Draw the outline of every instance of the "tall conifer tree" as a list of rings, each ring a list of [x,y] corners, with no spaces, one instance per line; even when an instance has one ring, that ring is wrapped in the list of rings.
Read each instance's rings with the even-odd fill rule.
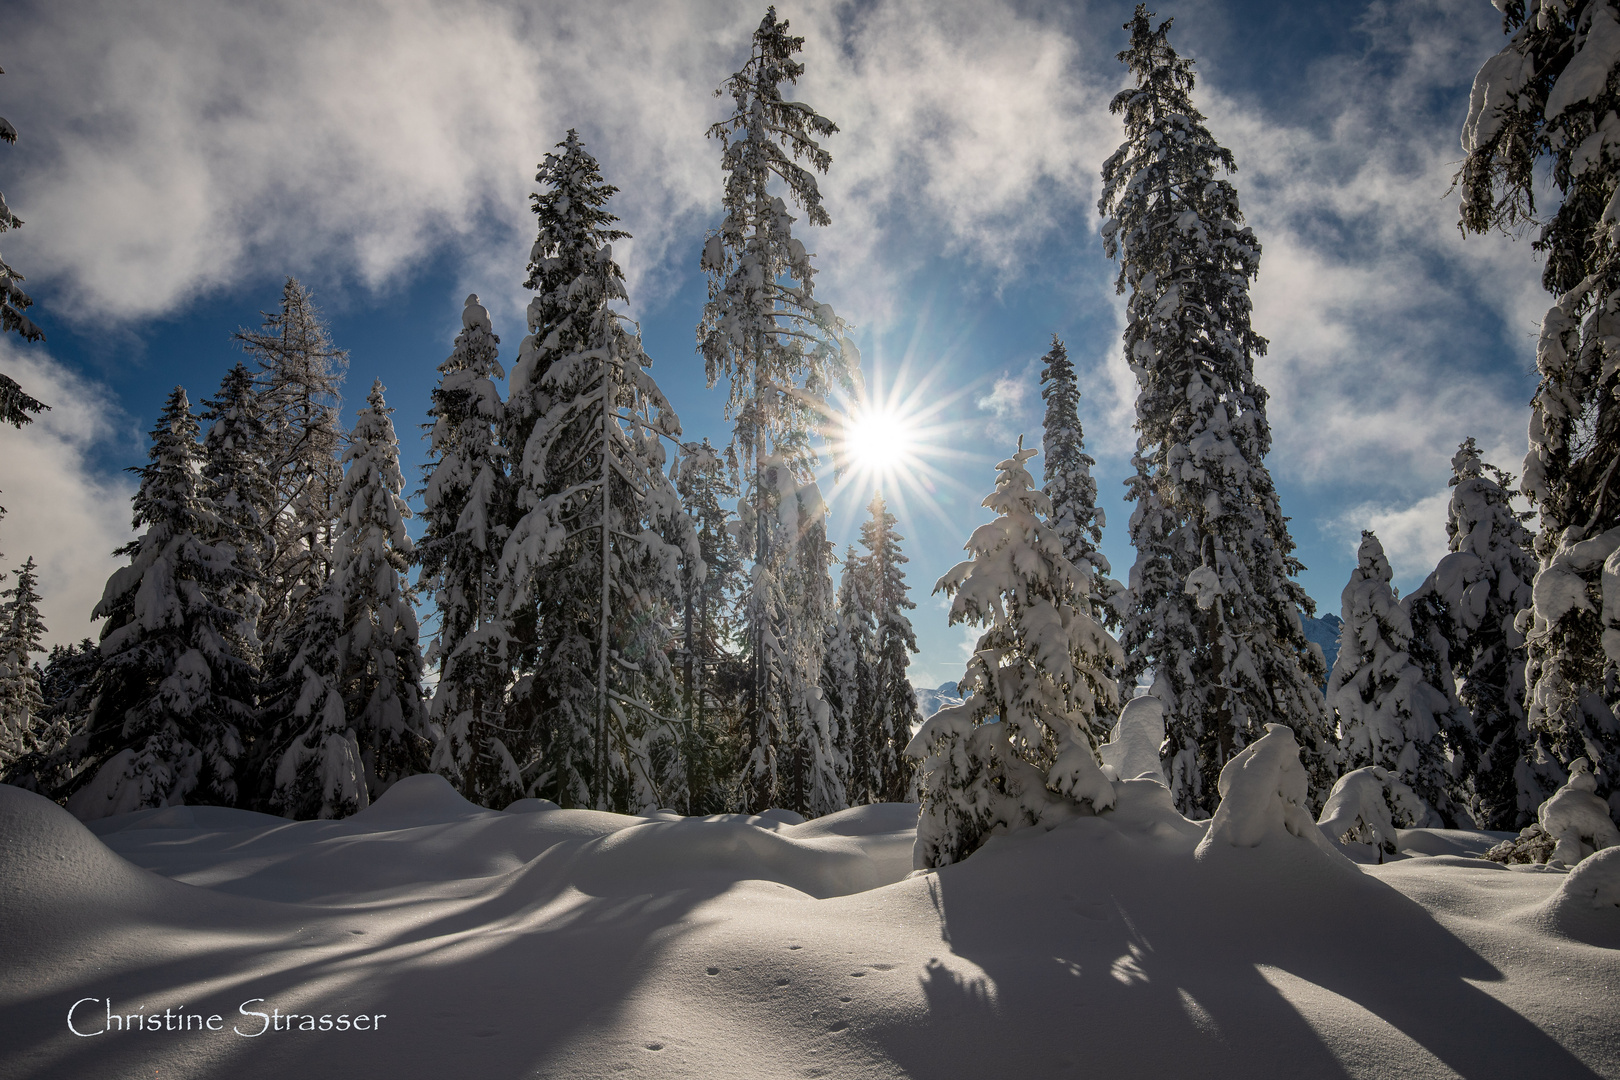
[[[519,686],[539,722],[533,759],[520,762],[531,790],[567,805],[636,811],[685,802],[687,785],[678,751],[678,687],[668,655],[671,619],[681,600],[681,564],[698,556],[697,538],[666,473],[662,439],[679,435],[680,423],[653,379],[639,337],[612,304],[626,299],[622,272],[612,257],[611,241],[626,236],[603,208],[616,189],[604,182],[598,166],[572,130],[541,166],[537,179],[544,187],[533,202],[540,223],[529,280],[540,292],[530,307],[531,330],[513,377],[512,402],[537,411],[515,467],[516,505],[524,510],[503,550],[505,611],[535,611],[535,676]]]
[[[1546,774],[1547,762],[1539,766],[1524,707],[1525,636],[1517,620],[1533,603],[1531,584],[1537,568],[1531,548],[1533,539],[1525,525],[1530,513],[1515,511],[1510,502],[1511,475],[1482,461],[1474,439],[1468,438],[1454,457],[1447,525],[1450,551],[1426,580],[1403,601],[1414,623],[1414,657],[1444,659],[1443,670],[1429,680],[1439,687],[1456,686],[1455,696],[1470,718],[1470,723],[1449,725],[1445,733],[1453,759],[1453,798],[1481,829],[1516,830],[1532,821],[1554,778]]]
[[[203,486],[198,425],[182,388],[174,389],[151,435],[150,463],[137,470],[142,482],[134,498],[134,527],[143,533],[119,551],[131,561],[111,576],[92,617],[102,618],[101,659],[88,729],[75,749],[80,768],[68,806],[83,819],[178,803],[233,805],[237,799],[242,726],[251,714],[251,668],[232,648],[245,634],[239,615],[224,602],[241,583],[232,548],[208,542],[218,531],[218,518]]]
[[[1607,0],[1500,3],[1510,42],[1477,73],[1461,140],[1467,156],[1456,180],[1461,190],[1461,227],[1474,233],[1537,226],[1533,247],[1545,257],[1542,285],[1557,299],[1543,319],[1536,361],[1541,380],[1532,403],[1522,489],[1534,501],[1542,527],[1534,542],[1538,565],[1527,637],[1527,718],[1537,761],[1557,763],[1534,783],[1548,795],[1575,759],[1585,756],[1602,776],[1613,815],[1620,817],[1620,531],[1620,366],[1613,361],[1613,324],[1620,307],[1620,133],[1613,119],[1620,106],[1620,15]],[[1538,212],[1535,194],[1549,178],[1558,205]]]
[[[42,597],[37,591],[36,565],[31,555],[18,570],[13,585],[0,593],[6,599],[0,606],[0,770],[4,770],[26,755],[39,751],[46,703],[42,693],[40,669],[31,659],[33,653],[45,653],[43,641],[46,628],[38,607]]]
[[[1365,531],[1358,552],[1358,565],[1343,591],[1339,650],[1327,685],[1327,704],[1337,713],[1343,771],[1377,765],[1418,794],[1435,817],[1397,823],[1405,827],[1439,825],[1450,801],[1443,727],[1453,704],[1449,696],[1433,685],[1423,667],[1412,659],[1413,627],[1407,610],[1398,602],[1391,584],[1392,572],[1380,542],[1373,533]]]
[[[1079,592],[1090,604],[1093,615],[1115,630],[1121,620],[1113,604],[1119,585],[1110,578],[1111,566],[1099,549],[1106,516],[1097,503],[1097,483],[1090,472],[1096,461],[1084,451],[1083,430],[1077,413],[1080,394],[1073,366],[1063,342],[1054,335],[1052,347],[1043,359],[1042,396],[1047,405],[1043,426],[1043,491],[1053,504],[1051,524],[1063,541],[1065,556],[1076,569]]]
[[[1219,174],[1236,170],[1232,154],[1215,142],[1192,102],[1193,69],[1168,43],[1169,19],[1155,29],[1141,4],[1130,23],[1131,45],[1119,56],[1136,78],[1109,106],[1124,118],[1126,141],[1102,168],[1105,251],[1122,262],[1116,288],[1129,296],[1125,350],[1139,384],[1135,477],[1127,481],[1137,559],[1130,576],[1131,604],[1121,633],[1128,681],[1151,669],[1154,693],[1166,704],[1166,771],[1178,809],[1194,817],[1212,814],[1218,801],[1217,779],[1223,766],[1274,722],[1288,723],[1298,736],[1315,806],[1326,797],[1334,778],[1331,732],[1321,695],[1323,662],[1304,637],[1299,615],[1315,606],[1293,577],[1301,568],[1264,459],[1272,441],[1265,413],[1266,392],[1254,379],[1253,362],[1267,344],[1250,326],[1249,280],[1257,273],[1261,247],[1243,224],[1234,187]]]
[[[916,637],[906,611],[915,608],[901,568],[908,560],[899,547],[904,538],[895,531],[896,520],[879,493],[869,505],[869,519],[862,525],[861,540],[868,553],[857,566],[858,591],[870,626],[862,638],[866,648],[861,659],[866,675],[865,702],[856,743],[862,748],[850,796],[852,802],[906,801],[909,795],[914,768],[903,752],[921,718],[913,687],[906,673],[912,653],[917,651]]]
[[[238,330],[236,340],[257,365],[258,396],[268,443],[265,466],[273,491],[274,559],[267,569],[258,637],[269,655],[283,662],[296,651],[288,639],[304,622],[304,603],[323,589],[333,573],[332,546],[336,530],[336,494],[343,470],[337,456],[343,440],[339,422],[340,390],[348,353],[334,347],[309,290],[291,276],[285,282],[279,311],[265,314],[261,331]]]
[[[426,770],[430,748],[422,688],[423,665],[418,625],[405,574],[415,550],[404,523],[412,514],[402,495],[404,481],[398,463],[398,443],[381,381],[377,379],[348,439],[345,473],[337,494],[338,530],[334,546],[334,577],[342,605],[342,635],[339,642],[345,712],[357,735],[369,794],[373,800],[400,778]]]
[[[202,486],[215,511],[217,527],[209,541],[231,549],[238,578],[222,601],[241,619],[241,637],[235,651],[250,664],[255,685],[260,680],[263,657],[257,630],[263,611],[267,568],[275,562],[274,493],[265,463],[272,451],[253,375],[241,361],[226,373],[215,398],[205,400],[201,419],[210,423],[203,442]]]
[[[467,298],[452,353],[440,367],[441,377],[429,409],[432,463],[427,468],[423,491],[426,525],[418,550],[422,586],[432,593],[438,613],[438,633],[426,659],[440,668],[430,714],[442,733],[433,755],[433,769],[447,776],[468,799],[486,805],[503,805],[521,796],[523,785],[518,766],[506,742],[505,699],[511,680],[508,624],[499,611],[500,556],[507,528],[501,516],[508,500],[505,453],[496,436],[504,408],[493,379],[504,377],[488,312],[473,294]]]
[[[739,494],[723,455],[706,438],[700,443],[686,443],[681,449],[674,471],[674,483],[697,533],[699,559],[686,559],[683,576],[680,660],[684,709],[692,724],[683,743],[688,755],[688,774],[695,807],[712,812],[736,810],[736,762],[742,758],[739,702],[742,674],[738,658],[732,647],[737,630],[734,606],[745,561],[734,529],[735,516],[727,504]]]
[[[708,129],[722,146],[724,220],[705,245],[702,264],[711,284],[697,336],[711,386],[723,375],[729,380],[727,415],[735,421],[731,451],[741,468],[743,493],[741,529],[755,565],[741,605],[747,664],[745,715],[749,750],[744,779],[749,809],[785,804],[808,813],[812,801],[841,797],[825,788],[834,753],[829,712],[819,687],[824,625],[816,610],[831,607],[830,550],[825,541],[824,504],[815,486],[813,437],[827,419],[826,395],[834,385],[851,385],[860,365],[840,319],[813,295],[814,268],[803,242],[793,237],[787,201],[769,190],[775,180],[813,226],[830,223],[813,174],[828,169],[831,157],[818,141],[836,132],[836,126],[807,105],[783,98],[784,85],[795,83],[805,68],[795,58],[804,40],[791,35],[772,7],[755,30],[749,60],[720,89],[733,100],[733,115]]]

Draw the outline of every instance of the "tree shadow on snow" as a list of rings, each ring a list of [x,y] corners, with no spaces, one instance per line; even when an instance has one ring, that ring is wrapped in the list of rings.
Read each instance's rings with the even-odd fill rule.
[[[152,878],[152,896],[107,904],[70,928],[46,911],[40,921],[35,986],[5,993],[6,1048],[0,1056],[0,1079],[107,1075],[258,1078],[297,1076],[450,1076],[472,1067],[481,1079],[562,1074],[547,1063],[594,1031],[612,1027],[644,976],[678,935],[691,929],[691,911],[735,885],[738,875],[715,868],[684,876],[670,888],[601,870],[590,841],[561,843],[465,899],[301,905],[255,900]],[[221,1032],[119,1032],[79,1039],[65,1029],[68,1006],[83,997],[112,1000],[121,1012],[181,1007],[225,1017]],[[251,1039],[231,1032],[236,1023],[250,1031],[261,1022],[238,1015],[239,1003],[264,998],[248,1009],[306,1014],[387,1014],[377,1033],[272,1031]]]
[[[1055,833],[1012,836],[929,878],[941,924],[942,952],[919,979],[928,1007],[927,1023],[872,1032],[872,1038],[912,1076],[1054,1076],[1346,1077],[1372,1070],[1388,1075],[1457,1074],[1467,1079],[1598,1076],[1536,1025],[1470,983],[1500,981],[1503,975],[1407,897],[1360,871],[1327,866],[1315,850],[1228,849],[1205,861],[1166,853],[1094,820],[1074,822]],[[1368,1012],[1398,1030],[1416,1046],[1369,1020]]]

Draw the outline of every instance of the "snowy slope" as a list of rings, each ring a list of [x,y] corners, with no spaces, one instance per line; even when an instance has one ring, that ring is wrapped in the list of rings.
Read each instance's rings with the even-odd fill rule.
[[[1449,854],[1358,868],[1324,847],[1277,831],[1252,849],[1205,841],[1211,826],[1174,815],[1163,787],[1146,780],[1120,784],[1118,811],[994,840],[964,864],[909,877],[914,806],[867,806],[794,826],[771,818],[630,818],[582,811],[488,812],[463,802],[435,777],[410,778],[348,822],[293,822],[225,810],[177,808],[98,821],[96,836],[50,802],[0,786],[0,1031],[0,1077],[153,1076],[167,1077],[972,1077],[1587,1077],[1620,1075],[1620,890],[1600,909],[1576,889],[1577,875],[1507,868]],[[101,1030],[109,996],[119,1014],[220,1016],[221,1031],[149,1030],[74,1037],[64,1019],[77,1000],[80,1030]],[[350,1018],[350,1031],[268,1030],[241,1011]],[[382,1016],[377,1030],[353,1031],[356,1015]]]

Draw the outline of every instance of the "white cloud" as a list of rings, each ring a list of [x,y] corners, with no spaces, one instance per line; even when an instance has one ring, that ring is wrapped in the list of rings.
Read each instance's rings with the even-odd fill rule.
[[[9,588],[12,572],[31,554],[38,565],[41,606],[51,643],[64,643],[95,635],[90,614],[111,571],[123,562],[110,553],[131,538],[128,502],[135,486],[124,474],[105,475],[95,470],[91,457],[99,444],[115,443],[125,452],[140,440],[137,432],[104,388],[78,377],[49,359],[38,346],[18,348],[8,336],[0,338],[0,367],[51,408],[22,430],[0,425],[0,503],[9,511],[0,524],[0,550]]]
[[[1408,590],[1430,573],[1449,549],[1446,527],[1450,490],[1444,489],[1405,506],[1366,504],[1344,513],[1332,523],[1332,531],[1342,537],[1342,550],[1348,552],[1354,564],[1363,529],[1376,533],[1384,548],[1397,582],[1405,582]]]
[[[710,92],[742,62],[760,6],[739,1],[554,3],[539,10],[483,0],[408,0],[386,5],[299,0],[237,8],[197,2],[131,4],[94,0],[48,7],[14,28],[7,106],[24,139],[10,158],[14,202],[30,221],[16,245],[31,275],[66,280],[77,318],[143,318],[179,309],[198,293],[284,272],[385,286],[446,242],[463,248],[466,286],[517,303],[517,278],[532,237],[527,201],[536,160],[571,126],[578,126],[622,192],[613,207],[637,239],[621,247],[634,297],[643,303],[665,296],[695,265],[693,238],[717,209],[718,151],[702,134],[727,106]],[[1071,40],[1000,2],[892,0],[855,11],[837,0],[823,0],[782,11],[808,40],[802,96],[841,125],[826,186],[836,225],[814,238],[825,259],[839,258],[843,293],[874,313],[891,304],[904,267],[886,236],[924,229],[956,254],[997,266],[1021,265],[1023,245],[1050,230],[1055,209],[1091,192],[1106,127]]]
[[[1272,467],[1316,487],[1346,483],[1381,487],[1395,497],[1408,500],[1449,473],[1448,462],[1459,441],[1473,434],[1494,461],[1514,469],[1524,453],[1532,337],[1546,303],[1530,246],[1500,237],[1463,237],[1456,228],[1456,201],[1446,195],[1459,158],[1458,131],[1471,73],[1501,44],[1498,23],[1452,0],[1374,8],[1365,26],[1374,46],[1365,54],[1324,60],[1308,81],[1320,96],[1297,110],[1308,119],[1295,125],[1262,116],[1248,102],[1217,92],[1203,94],[1216,136],[1233,148],[1241,169],[1237,181],[1245,212],[1266,250],[1253,292],[1255,327],[1272,341],[1256,372],[1272,394],[1270,412],[1276,444]],[[1501,367],[1503,352],[1525,357],[1515,371]],[[1438,114],[1431,102],[1444,93],[1456,107]],[[1481,311],[1500,313],[1500,325],[1478,318]]]

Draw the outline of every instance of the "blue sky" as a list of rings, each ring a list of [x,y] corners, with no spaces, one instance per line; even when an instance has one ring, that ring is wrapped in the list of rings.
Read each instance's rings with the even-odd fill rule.
[[[693,437],[729,438],[721,389],[708,390],[692,342],[706,287],[697,265],[702,236],[718,217],[718,148],[702,136],[725,106],[711,91],[740,64],[764,6],[756,3],[329,2],[294,0],[232,8],[194,0],[10,2],[0,103],[22,140],[0,151],[0,190],[28,226],[4,239],[5,258],[26,275],[46,344],[0,343],[0,366],[58,408],[26,432],[0,431],[0,565],[39,559],[53,639],[81,636],[128,525],[129,466],[144,461],[144,433],[174,383],[201,400],[236,357],[229,334],[274,304],[287,273],[310,284],[351,362],[346,399],[361,402],[374,376],[386,383],[411,478],[424,458],[417,428],[469,291],[490,306],[509,363],[521,338],[534,163],[575,126],[621,191],[613,206],[635,238],[617,248],[657,377]],[[1494,462],[1517,472],[1523,455],[1535,332],[1546,301],[1528,242],[1459,236],[1450,185],[1473,71],[1502,45],[1499,14],[1484,0],[1416,0],[1404,3],[1159,3],[1177,49],[1198,61],[1198,101],[1214,133],[1237,154],[1240,201],[1266,252],[1254,291],[1256,327],[1273,345],[1256,369],[1271,393],[1274,474],[1320,610],[1335,612],[1362,527],[1378,529],[1405,590],[1443,553],[1446,482],[1456,443],[1474,434]],[[1109,521],[1104,548],[1121,580],[1131,564],[1121,483],[1130,465],[1133,386],[1119,354],[1123,307],[1097,235],[1098,168],[1122,137],[1106,103],[1122,83],[1127,3],[884,0],[779,4],[807,45],[799,95],[840,125],[823,191],[834,225],[799,232],[819,260],[818,293],[856,326],[869,384],[929,410],[936,433],[921,483],[889,494],[900,509],[922,651],[912,671],[919,686],[958,678],[968,639],[928,591],[985,513],[977,505],[1020,432],[1039,441],[1038,361],[1054,332],[1065,338],[1083,383],[1082,417]],[[856,535],[869,487],[828,483],[839,546]]]

